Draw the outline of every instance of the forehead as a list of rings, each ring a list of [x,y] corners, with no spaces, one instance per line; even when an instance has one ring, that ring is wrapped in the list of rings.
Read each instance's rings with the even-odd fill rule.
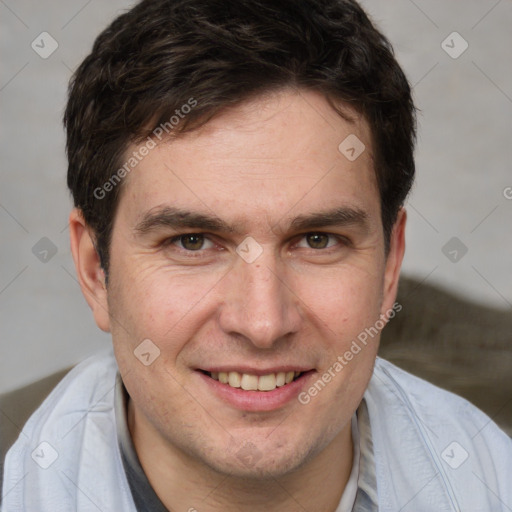
[[[132,225],[138,222],[150,209],[166,205],[178,208],[190,208],[232,221],[275,225],[286,215],[294,217],[312,211],[347,206],[365,210],[370,218],[379,217],[380,203],[374,171],[370,130],[365,120],[345,107],[352,120],[343,119],[320,94],[306,91],[281,91],[242,104],[225,111],[211,120],[200,128],[172,140],[161,142],[147,153],[125,179],[117,213]],[[127,153],[126,159],[139,147],[133,146]]]

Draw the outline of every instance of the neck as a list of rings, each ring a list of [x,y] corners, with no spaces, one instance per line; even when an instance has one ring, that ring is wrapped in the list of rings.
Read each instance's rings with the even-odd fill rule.
[[[232,476],[216,471],[201,461],[168,442],[136,413],[130,399],[128,407],[128,424],[136,451],[144,471],[153,489],[168,510],[176,510],[204,512],[233,512],[241,510],[249,512],[294,512],[298,510],[313,510],[321,512],[335,512],[349,478],[353,460],[353,448],[350,421],[321,452],[290,473],[279,477],[259,475],[251,479]]]

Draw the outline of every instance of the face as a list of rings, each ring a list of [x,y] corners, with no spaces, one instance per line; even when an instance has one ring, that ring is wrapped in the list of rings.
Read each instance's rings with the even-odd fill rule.
[[[344,121],[317,93],[284,91],[246,103],[211,120],[204,127],[152,149],[126,178],[114,223],[106,310],[95,311],[97,322],[112,333],[115,352],[125,385],[131,397],[134,422],[152,431],[167,445],[220,472],[248,476],[263,472],[278,476],[298,468],[330,446],[349,424],[370,378],[378,346],[378,336],[369,339],[349,361],[344,355],[361,332],[373,325],[393,305],[401,245],[392,241],[390,256],[386,258],[369,130],[364,120]],[[352,162],[337,148],[348,135],[355,135],[367,148]]]

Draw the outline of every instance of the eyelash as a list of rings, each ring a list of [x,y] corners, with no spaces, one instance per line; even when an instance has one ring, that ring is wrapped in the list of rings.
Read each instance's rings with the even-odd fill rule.
[[[306,247],[304,248],[317,252],[329,252],[338,246],[338,245],[347,246],[351,245],[351,241],[343,236],[325,232],[312,231],[296,236],[298,240],[294,245],[295,246],[309,235],[325,235],[337,241],[336,244],[322,248],[316,249],[312,247]],[[163,246],[168,247],[174,245],[177,247],[180,252],[188,253],[186,254],[191,257],[195,252],[199,257],[206,249],[190,250],[176,245],[176,242],[180,242],[184,237],[188,236],[199,235],[203,236],[205,241],[208,241],[214,244],[215,243],[207,234],[200,232],[191,232],[189,233],[185,233],[166,239],[162,244]]]

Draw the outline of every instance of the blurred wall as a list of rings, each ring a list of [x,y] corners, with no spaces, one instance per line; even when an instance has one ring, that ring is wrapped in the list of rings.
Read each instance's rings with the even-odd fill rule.
[[[512,308],[512,69],[510,53],[512,46],[512,0],[468,0],[462,2],[435,0],[363,0],[363,5],[391,41],[414,89],[415,99],[420,110],[416,184],[408,204],[408,243],[403,272],[426,283],[440,285],[474,301],[501,309]],[[1,137],[0,228],[3,242],[0,257],[0,393],[17,387],[77,362],[108,344],[110,339],[96,327],[78,286],[69,249],[67,219],[71,203],[65,184],[66,164],[61,119],[66,98],[66,86],[72,71],[88,53],[96,35],[117,14],[132,4],[122,0],[49,0],[38,2],[23,0],[0,1],[0,120]]]

